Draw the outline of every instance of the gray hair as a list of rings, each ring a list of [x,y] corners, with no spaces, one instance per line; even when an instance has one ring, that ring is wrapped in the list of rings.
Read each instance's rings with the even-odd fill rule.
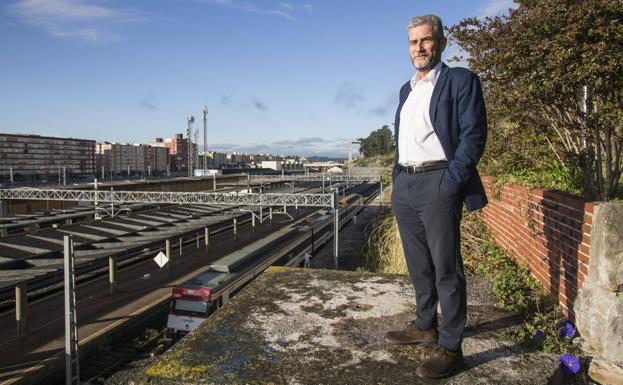
[[[416,16],[412,18],[407,27],[407,30],[416,27],[420,25],[427,24],[432,28],[433,37],[438,40],[444,37],[444,31],[442,22],[441,18],[433,14],[426,15]]]

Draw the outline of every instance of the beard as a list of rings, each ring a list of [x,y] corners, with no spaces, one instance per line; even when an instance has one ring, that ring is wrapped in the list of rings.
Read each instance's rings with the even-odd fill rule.
[[[435,55],[433,54],[434,55],[418,56],[417,56],[411,59],[415,67],[418,71],[424,70],[431,69],[436,65],[439,60],[435,60]]]

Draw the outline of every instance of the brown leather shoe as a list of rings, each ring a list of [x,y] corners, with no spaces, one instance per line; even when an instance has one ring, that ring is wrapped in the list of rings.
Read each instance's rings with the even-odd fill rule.
[[[436,344],[438,340],[438,333],[436,329],[424,330],[417,327],[413,321],[407,322],[406,329],[386,332],[385,341],[390,344],[395,344],[399,345],[408,344]]]
[[[434,353],[429,357],[417,368],[416,373],[419,377],[426,379],[433,379],[444,378],[452,375],[464,366],[464,362],[463,355],[461,350],[455,352],[447,349],[441,346],[437,346]]]

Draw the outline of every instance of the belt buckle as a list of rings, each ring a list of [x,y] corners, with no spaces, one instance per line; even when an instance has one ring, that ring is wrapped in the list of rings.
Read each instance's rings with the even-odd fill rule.
[[[412,168],[412,174],[424,174],[426,171],[426,169],[424,165],[411,165],[408,167]]]

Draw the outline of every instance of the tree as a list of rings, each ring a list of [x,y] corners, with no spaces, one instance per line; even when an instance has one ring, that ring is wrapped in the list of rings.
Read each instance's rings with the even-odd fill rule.
[[[361,143],[359,151],[364,157],[374,157],[374,156],[391,154],[394,150],[394,144],[392,132],[386,124],[379,129],[372,131],[368,137],[360,139]]]
[[[545,141],[554,155],[568,172],[579,176],[586,198],[609,200],[615,196],[621,177],[623,162],[623,57],[623,8],[621,0],[516,0],[517,8],[510,11],[508,16],[481,19],[467,18],[448,29],[449,36],[469,54],[468,62],[471,69],[481,76],[489,108],[496,119],[510,121],[515,130],[526,132],[532,130],[539,140]]]

